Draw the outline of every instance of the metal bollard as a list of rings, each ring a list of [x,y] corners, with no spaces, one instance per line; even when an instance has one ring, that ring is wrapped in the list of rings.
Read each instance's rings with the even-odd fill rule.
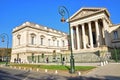
[[[103,62],[102,63],[101,61],[100,66],[103,66]]]
[[[45,72],[48,72],[47,68],[46,70],[45,68]]]
[[[81,72],[78,72],[78,76],[82,75],[81,74]]]
[[[106,65],[106,62],[104,60],[103,65]]]
[[[39,71],[38,67],[37,69],[37,73]]]
[[[55,73],[56,74],[59,72],[56,70]]]

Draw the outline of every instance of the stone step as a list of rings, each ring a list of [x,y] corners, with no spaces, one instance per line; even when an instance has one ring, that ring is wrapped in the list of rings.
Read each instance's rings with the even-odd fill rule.
[[[75,62],[99,62],[100,60],[99,52],[94,50],[90,51],[78,52],[74,53]]]

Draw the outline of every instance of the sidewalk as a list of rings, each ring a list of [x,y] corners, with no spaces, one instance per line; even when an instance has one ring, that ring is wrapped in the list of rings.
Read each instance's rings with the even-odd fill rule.
[[[83,75],[83,76],[90,77],[100,78],[110,80],[120,80],[120,63],[111,63],[109,64],[108,64],[104,66],[102,66],[97,68],[92,71],[88,72],[88,73]]]

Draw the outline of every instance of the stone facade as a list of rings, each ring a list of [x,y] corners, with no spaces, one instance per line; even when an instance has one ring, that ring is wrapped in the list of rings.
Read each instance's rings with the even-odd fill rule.
[[[111,46],[114,48],[120,48],[120,24],[116,25],[111,26],[111,30],[109,31],[111,39]]]
[[[46,27],[36,24],[30,23],[31,22],[26,22],[20,26],[17,27],[13,29],[13,38],[12,49],[11,62],[14,62],[19,61],[23,63],[38,62],[40,62],[40,58],[44,57],[46,54],[46,58],[50,56],[48,55],[51,55],[56,54],[54,55],[61,54],[63,50],[64,51],[68,50],[68,45],[67,34],[57,30]]]
[[[110,48],[119,47],[120,49],[120,27],[119,27],[120,25],[116,25],[112,24],[111,20],[110,19],[110,15],[107,9],[105,8],[82,8],[79,10],[69,18],[69,21],[71,29],[71,34],[72,48],[74,52],[76,51],[78,52],[82,50],[80,49],[100,49],[101,46],[112,47]]]
[[[112,23],[110,19],[110,15],[107,9],[105,8],[82,8],[79,10],[68,19],[69,24],[70,22],[71,35],[71,39],[73,52],[74,54],[75,62],[87,62],[94,61],[92,62],[100,61],[101,54],[98,54],[99,51],[104,52],[104,51],[108,51],[108,48],[120,48],[120,24],[115,25],[113,24]],[[21,59],[21,62],[26,63],[24,62],[29,63],[33,62],[38,63],[45,60],[47,58],[49,58],[50,62],[52,62],[54,57],[55,60],[60,59],[59,61],[61,62],[63,58],[67,61],[65,62],[69,62],[70,58],[70,52],[68,49],[68,41],[67,34],[53,29],[28,22],[27,22],[22,25],[13,29],[13,44],[12,49],[11,62],[14,62],[16,58],[17,60]]]

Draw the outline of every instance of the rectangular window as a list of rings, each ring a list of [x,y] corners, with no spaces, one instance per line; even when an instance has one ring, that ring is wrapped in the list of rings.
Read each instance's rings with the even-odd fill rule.
[[[32,62],[34,62],[34,54],[33,52],[31,56],[32,58]]]
[[[20,45],[20,38],[18,38],[18,45]]]
[[[59,47],[59,41],[57,41],[57,47]]]
[[[116,31],[114,31],[114,38],[115,40],[118,39],[118,32]]]
[[[43,38],[41,38],[41,43],[39,44],[43,45]]]
[[[50,46],[50,39],[48,39],[48,46]]]
[[[55,40],[53,40],[53,46],[55,46]]]
[[[31,37],[31,44],[34,45],[34,37]]]
[[[18,45],[22,44],[20,43],[21,35],[17,35],[18,43]]]
[[[65,44],[65,43],[63,39],[62,44],[64,48]]]

